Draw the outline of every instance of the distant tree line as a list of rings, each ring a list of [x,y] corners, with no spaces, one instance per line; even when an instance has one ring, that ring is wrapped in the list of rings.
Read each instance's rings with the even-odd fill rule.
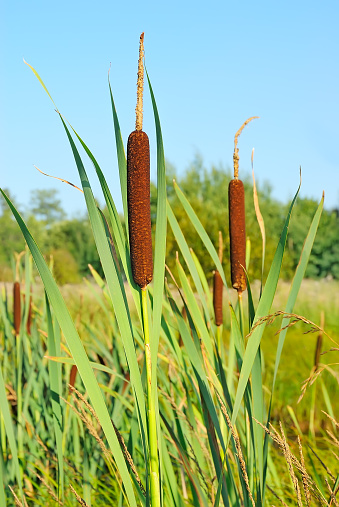
[[[67,219],[56,190],[36,190],[32,192],[29,209],[22,213],[30,230],[47,259],[51,259],[55,276],[59,283],[76,283],[89,274],[88,263],[102,274],[101,268],[90,225],[86,217]],[[178,176],[172,166],[168,163],[167,172],[167,183],[168,199],[173,209],[188,244],[196,253],[206,274],[210,278],[215,267],[188,218],[174,191],[172,180],[174,178],[187,197],[217,249],[218,244],[218,230],[222,232],[224,243],[224,252],[223,263],[227,278],[229,278],[228,203],[228,185],[232,176],[230,170],[226,170],[222,167],[213,167],[208,170],[203,166],[201,159],[197,158],[183,175]],[[339,280],[339,211],[324,209],[306,274],[309,278],[320,278],[329,277]],[[292,213],[282,271],[282,276],[287,279],[292,277],[296,268],[307,232],[318,204],[316,200],[299,197]],[[268,183],[260,184],[256,183],[261,213],[264,219],[266,234],[265,267],[264,276],[268,273],[289,207],[289,203],[281,203],[272,197],[272,189]],[[1,198],[0,203],[0,280],[12,279],[12,271],[13,253],[22,251],[25,247],[21,233],[6,203]],[[243,178],[245,190],[246,206],[246,232],[251,244],[249,275],[252,280],[261,277],[262,241],[253,203],[253,183],[251,177]],[[167,264],[171,270],[175,270],[175,259],[178,248],[171,230],[168,225],[167,238]],[[156,186],[151,184],[151,215],[154,228],[156,213]],[[7,193],[20,211],[20,207],[11,194]]]

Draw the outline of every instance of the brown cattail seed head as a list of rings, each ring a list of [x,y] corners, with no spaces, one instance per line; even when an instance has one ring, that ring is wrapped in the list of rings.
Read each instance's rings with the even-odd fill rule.
[[[246,288],[246,278],[244,270],[246,263],[246,242],[245,219],[245,202],[244,187],[242,181],[238,179],[234,179],[230,181],[228,194],[229,202],[229,224],[230,246],[231,275],[232,285],[239,293],[243,292]]]
[[[131,133],[128,140],[127,149],[127,190],[129,231],[131,260],[133,277],[135,283],[143,289],[151,282],[153,275],[152,239],[151,232],[150,199],[150,161],[149,142],[147,134],[139,129]]]
[[[27,319],[26,328],[27,333],[30,337],[31,333],[32,315],[32,296],[30,296],[29,305],[28,315]]]
[[[215,317],[215,322],[217,326],[222,325],[223,321],[223,312],[222,308],[223,292],[223,282],[219,271],[215,271],[214,275],[213,286],[213,302]]]
[[[74,387],[77,374],[77,367],[76,365],[72,365],[72,367],[70,373],[69,385],[73,388]],[[71,392],[71,388],[69,388],[70,393]]]
[[[318,369],[321,352],[323,339],[323,331],[325,322],[324,311],[321,311],[321,318],[320,327],[321,329],[317,338],[317,342],[316,346],[314,362],[314,367],[315,371]]]
[[[14,322],[14,327],[15,333],[17,336],[20,332],[21,318],[21,309],[20,288],[20,284],[19,282],[15,282],[13,288],[13,300]]]

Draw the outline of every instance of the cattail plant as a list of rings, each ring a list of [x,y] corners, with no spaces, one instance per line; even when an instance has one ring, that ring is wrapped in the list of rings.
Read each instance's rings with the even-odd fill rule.
[[[147,302],[147,285],[151,282],[153,275],[153,264],[150,207],[150,155],[148,135],[142,131],[143,115],[143,94],[144,72],[143,62],[144,50],[144,32],[140,37],[137,88],[136,122],[135,129],[128,138],[127,151],[127,193],[130,251],[132,272],[134,281],[141,289],[144,336],[147,388],[148,422],[149,453],[150,487],[151,507],[160,507],[160,489],[156,410],[157,401],[152,395],[152,363]],[[156,397],[156,389],[154,391]]]
[[[221,276],[218,270],[214,272],[213,287],[213,303],[215,318],[215,322],[218,327],[222,325],[223,321],[223,312],[222,308],[223,298],[223,284]],[[219,230],[219,259],[222,264],[223,248],[223,243],[222,234]]]
[[[229,204],[229,225],[230,247],[231,279],[233,288],[237,290],[239,297],[246,288],[246,276],[244,271],[246,264],[246,241],[245,218],[245,198],[243,182],[238,178],[239,168],[239,150],[237,146],[239,136],[246,125],[252,120],[259,117],[251,117],[245,121],[235,135],[233,160],[234,166],[234,179],[230,180],[228,196]]]
[[[325,324],[325,317],[323,309],[321,312],[320,330],[317,339],[314,360],[314,371],[317,371],[319,366],[319,362],[321,353],[323,338],[323,331]]]
[[[31,336],[32,315],[32,296],[30,296],[29,303],[28,313],[26,325],[26,330],[28,335]]]
[[[152,240],[151,233],[150,194],[150,157],[149,142],[147,134],[142,130],[143,116],[143,94],[144,72],[143,64],[144,46],[143,44],[144,36],[143,32],[140,37],[139,61],[138,69],[136,119],[135,130],[129,135],[127,147],[127,193],[130,248],[131,261],[133,278],[136,284],[143,290],[151,281],[153,276]]]
[[[20,288],[20,284],[19,282],[15,282],[13,288],[13,304],[14,326],[14,330],[16,335],[20,334],[21,318],[21,303]]]

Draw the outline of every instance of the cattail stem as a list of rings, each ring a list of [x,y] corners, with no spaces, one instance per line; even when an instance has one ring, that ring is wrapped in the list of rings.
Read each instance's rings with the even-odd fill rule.
[[[222,326],[220,325],[218,326],[217,327],[217,344],[219,353],[221,356],[222,349],[221,351],[222,337]]]
[[[160,507],[161,503],[160,496],[160,488],[159,471],[158,448],[157,429],[156,416],[156,399],[153,399],[152,394],[152,363],[150,343],[150,337],[147,302],[147,287],[141,291],[142,297],[142,313],[143,317],[144,339],[145,351],[146,371],[147,393],[148,434],[149,444],[149,459],[150,481],[150,487],[151,507]],[[156,396],[156,390],[154,390],[155,394]]]
[[[244,337],[245,336],[244,327],[244,316],[243,303],[242,292],[239,291],[238,294],[239,315],[239,322],[241,335]]]
[[[250,118],[249,118],[245,121],[237,132],[236,132],[234,140],[234,152],[233,156],[234,168],[234,178],[236,179],[238,178],[239,166],[239,153],[238,155],[239,150],[237,146],[238,140],[239,137],[246,125],[250,123],[253,119],[256,119],[260,117],[255,116]]]
[[[143,98],[144,76],[144,68],[143,64],[144,50],[144,32],[140,35],[139,54],[138,67],[137,90],[137,99],[136,112],[136,121],[135,128],[137,131],[142,130],[143,122]]]

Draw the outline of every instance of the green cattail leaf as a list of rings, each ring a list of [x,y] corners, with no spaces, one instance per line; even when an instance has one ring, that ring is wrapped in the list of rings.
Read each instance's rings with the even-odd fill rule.
[[[203,491],[200,486],[199,482],[197,479],[195,474],[191,468],[190,464],[186,457],[185,453],[178,439],[174,433],[171,427],[168,423],[166,417],[161,413],[162,420],[168,432],[170,437],[174,444],[180,456],[184,466],[187,476],[188,476],[196,494],[198,497],[199,501],[198,505],[201,506],[208,507],[207,499]]]
[[[323,378],[320,378],[320,383],[326,407],[326,409],[327,413],[331,416],[334,421],[335,419],[335,415],[331,401],[331,397],[325,384]],[[332,420],[332,426],[335,431],[336,427],[336,426]]]
[[[51,401],[53,413],[53,418],[58,464],[58,491],[60,485],[60,495],[59,497],[62,502],[64,501],[64,473],[62,443],[63,417],[60,396],[61,398],[60,385],[61,379],[59,378],[60,370],[58,367],[57,363],[49,362],[48,365],[50,386],[50,390],[53,394],[51,397]],[[59,348],[55,337],[54,332],[51,312],[47,295],[46,296],[47,323],[48,333],[47,345],[48,347],[48,352],[53,355],[60,355],[60,345]]]
[[[204,397],[207,409],[211,416],[214,425],[222,446],[223,446],[223,439],[218,418],[205,371],[201,351],[197,350],[196,345],[191,336],[186,323],[167,286],[169,302],[178,323],[178,328],[183,340],[185,350],[194,369],[196,377],[198,381],[202,396]],[[196,328],[205,335],[205,331],[201,331],[205,326],[198,308],[188,281],[184,272],[179,262],[177,262],[180,279],[184,286],[184,290],[186,296],[187,302],[186,308],[187,314],[190,314]],[[222,388],[217,378],[213,373],[212,367],[209,373],[211,382],[221,395]],[[209,363],[212,364],[213,354]]]
[[[292,313],[302,281],[304,277],[308,262],[311,252],[321,216],[324,202],[324,195],[320,202],[313,219],[306,238],[303,247],[299,261],[292,283],[285,310],[286,313]],[[288,328],[287,327],[291,319],[284,318],[281,325],[281,328],[286,328],[280,332],[276,356],[273,381],[272,390],[272,396],[274,389],[283,346]]]
[[[215,264],[222,278],[223,282],[227,289],[229,302],[230,300],[229,293],[224,271],[220,262],[217,251],[200,221],[195,212],[182,191],[174,180],[174,188],[178,197],[191,221],[196,230]]]
[[[300,184],[290,206],[289,210],[270,270],[267,279],[256,313],[254,324],[261,318],[268,315],[271,307],[276,290],[280,273],[290,219],[292,211],[294,205],[300,189]],[[249,340],[244,354],[242,367],[240,374],[238,386],[234,403],[232,418],[232,424],[235,424],[242,400],[258,349],[264,330],[264,326],[258,325],[253,331]]]
[[[105,178],[94,156],[87,146],[71,125],[70,126],[72,130],[78,139],[93,164],[97,174],[105,200],[109,216],[116,248],[122,263],[126,277],[131,289],[134,301],[140,319],[141,321],[140,292],[138,287],[135,283],[133,279],[128,245],[129,239],[126,239],[126,235],[123,229],[120,218],[110,191]]]
[[[35,75],[44,89],[47,94],[51,100],[54,105],[57,111],[57,107],[52,98],[49,92],[41,78],[37,71],[29,64],[24,60],[23,60],[26,65],[28,65]]]
[[[262,373],[261,352],[259,347],[257,351],[252,370],[252,413],[254,418],[258,421],[264,424],[264,401],[263,396]],[[254,439],[253,451],[254,451],[256,463],[255,469],[257,477],[257,501],[262,500],[262,496],[264,492],[264,473],[265,469],[264,462],[264,436],[261,426],[255,422],[253,425],[253,419],[251,419],[250,424],[253,433]]]
[[[167,215],[166,204],[166,181],[165,160],[161,126],[157,107],[150,80],[146,70],[147,77],[152,103],[156,130],[157,152],[157,211],[154,254],[153,297],[153,327],[151,347],[151,352],[152,360],[158,356],[157,355],[161,324],[162,306],[164,287],[165,266],[166,244]],[[153,367],[152,376],[152,385],[156,386],[156,369]],[[157,361],[154,359],[154,365]]]
[[[0,456],[0,505],[2,505],[5,507],[7,506],[7,503],[5,489],[5,468],[3,456],[3,454],[1,451]]]
[[[4,192],[0,190],[11,210],[25,238],[45,287],[49,300],[54,310],[57,319],[65,337],[69,348],[77,366],[78,370],[91,401],[93,407],[96,412],[115,459],[123,482],[125,487],[127,497],[131,505],[135,507],[137,506],[130,476],[119,443],[112,425],[108,411],[102,394],[84,348],[65,303],[49,269],[37,245],[25,224],[20,215]],[[0,391],[0,400],[4,399],[1,392]],[[96,209],[95,201],[93,196],[93,205]],[[102,222],[100,222],[100,227],[103,227]],[[13,454],[17,451],[12,449]],[[82,182],[86,185],[86,180]]]
[[[170,205],[167,200],[167,210],[168,220],[173,233],[189,270],[192,276],[192,278],[199,296],[208,320],[211,321],[211,314],[206,303],[205,294],[195,261],[194,260],[193,256],[188,246],[185,238],[182,232],[178,222]],[[209,288],[207,293],[209,294]]]
[[[140,373],[137,361],[132,328],[132,324],[124,286],[110,249],[109,243],[106,236],[105,228],[96,205],[89,181],[79,154],[67,127],[62,117],[60,116],[71,146],[82,184],[94,237],[104,272],[121,335],[131,375],[131,382],[137,405],[139,411],[140,421],[144,430],[146,430],[146,415],[145,402]],[[147,432],[142,431],[143,436]]]
[[[206,324],[200,310],[199,306],[197,302],[193,291],[188,280],[180,263],[177,258],[177,266],[179,277],[186,299],[193,320],[196,328],[199,332],[209,357],[209,361],[213,364],[213,344],[211,341],[209,333],[207,329]]]
[[[213,315],[214,310],[213,305],[213,299],[212,294],[209,287],[205,273],[197,256],[192,248],[191,247],[190,252],[191,254],[198,273],[203,288],[204,294],[203,301],[206,297],[208,308],[208,313],[209,315]]]
[[[24,503],[24,496],[21,479],[20,472],[20,466],[18,456],[18,450],[16,442],[16,438],[13,424],[10,412],[2,370],[0,366],[0,411],[2,415],[4,423],[6,433],[9,444],[11,450],[14,469],[17,482],[20,490],[20,495]]]
[[[171,459],[170,458],[165,439],[162,437],[162,451],[164,467],[164,475],[166,483],[166,487],[170,495],[166,495],[166,502],[168,502],[169,506],[176,507],[185,507],[185,504],[178,487],[177,480]]]

